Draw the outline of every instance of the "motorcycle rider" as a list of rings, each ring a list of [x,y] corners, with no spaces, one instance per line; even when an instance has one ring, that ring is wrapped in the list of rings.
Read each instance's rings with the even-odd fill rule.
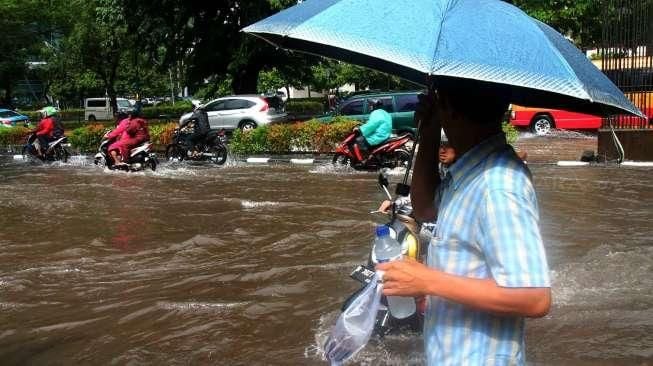
[[[379,99],[368,99],[368,105],[372,110],[366,123],[353,129],[361,133],[357,136],[355,144],[361,152],[367,152],[370,147],[382,144],[384,142],[389,139],[392,131],[392,118],[390,114],[382,108],[384,103]]]
[[[193,133],[187,137],[187,141],[189,145],[189,152],[190,150],[194,156],[200,153],[195,149],[196,145],[204,140],[210,130],[210,126],[207,112],[202,108],[198,106],[193,112],[190,118],[186,119],[184,122],[180,123],[179,130],[191,123],[193,123]]]
[[[142,143],[149,140],[149,132],[147,123],[145,119],[141,118],[141,110],[140,105],[136,105],[132,110],[128,111],[128,118],[124,119],[119,123],[118,127],[105,136],[108,139],[118,139],[109,146],[108,150],[114,161],[114,165],[124,165],[129,156],[130,150]]]
[[[54,139],[63,136],[63,127],[56,117],[58,112],[53,106],[47,106],[42,109],[39,112],[42,117],[36,129],[31,132],[35,133],[39,143],[36,150],[39,157],[44,157],[45,152],[50,142],[56,140]]]

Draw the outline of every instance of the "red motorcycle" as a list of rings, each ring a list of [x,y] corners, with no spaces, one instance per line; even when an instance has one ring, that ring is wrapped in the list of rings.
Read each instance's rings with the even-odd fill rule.
[[[367,153],[362,152],[356,141],[356,137],[361,133],[357,130],[348,135],[345,139],[336,149],[332,162],[334,164],[350,165],[357,170],[376,170],[382,168],[387,168],[406,167],[410,159],[410,150],[414,142],[412,134],[408,133],[403,133],[396,137],[390,138],[380,145],[372,146]]]

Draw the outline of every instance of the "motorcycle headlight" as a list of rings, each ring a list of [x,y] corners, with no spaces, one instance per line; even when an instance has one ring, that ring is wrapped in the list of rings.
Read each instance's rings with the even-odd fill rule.
[[[407,233],[404,238],[402,242],[402,248],[405,255],[409,257],[417,260],[419,253],[419,246],[417,238],[411,233]]]

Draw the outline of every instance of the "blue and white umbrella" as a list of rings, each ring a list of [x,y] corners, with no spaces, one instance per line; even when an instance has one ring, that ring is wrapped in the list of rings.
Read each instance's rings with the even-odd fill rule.
[[[307,0],[247,27],[242,31],[258,36],[279,47],[323,56],[379,70],[424,85],[434,79],[437,86],[455,83],[458,87],[487,88],[494,93],[501,93],[514,103],[529,106],[557,108],[600,115],[623,114],[643,115],[605,75],[599,70],[569,41],[549,26],[530,17],[516,7],[499,0]]]

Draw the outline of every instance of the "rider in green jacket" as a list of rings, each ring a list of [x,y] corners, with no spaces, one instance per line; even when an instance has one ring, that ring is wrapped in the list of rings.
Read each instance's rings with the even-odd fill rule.
[[[357,128],[362,135],[357,137],[356,142],[361,150],[366,151],[373,146],[379,145],[386,141],[390,136],[392,131],[392,118],[390,114],[382,108],[383,104],[381,100],[377,99],[370,99],[367,104],[373,109],[366,123]]]

